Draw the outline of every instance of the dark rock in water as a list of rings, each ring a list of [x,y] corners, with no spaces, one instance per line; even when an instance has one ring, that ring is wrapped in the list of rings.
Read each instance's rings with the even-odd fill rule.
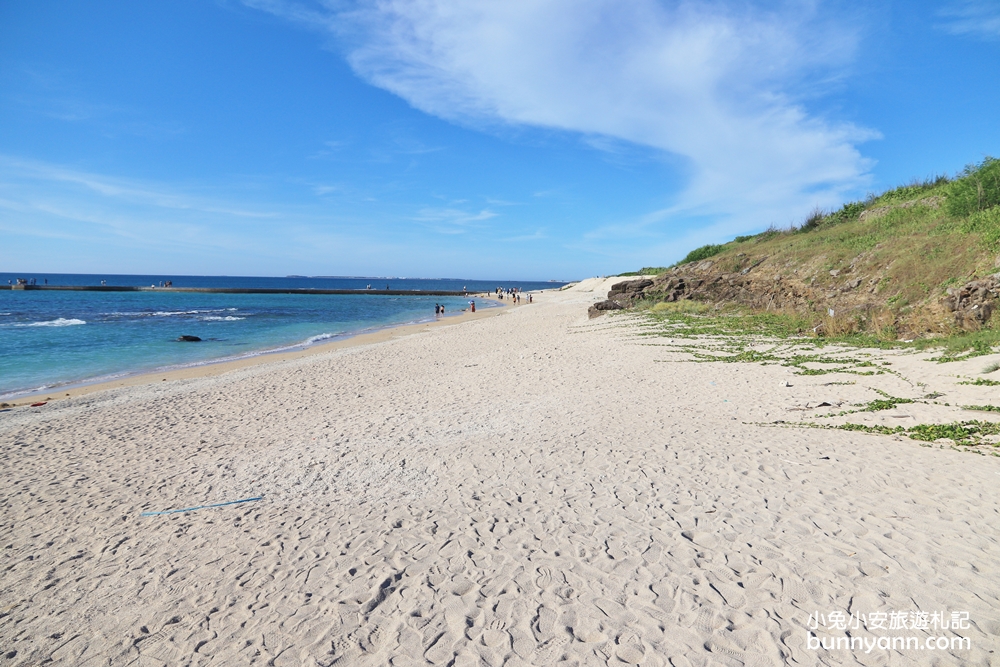
[[[200,337],[191,335],[182,335],[175,340],[182,342],[201,342],[202,340]]]

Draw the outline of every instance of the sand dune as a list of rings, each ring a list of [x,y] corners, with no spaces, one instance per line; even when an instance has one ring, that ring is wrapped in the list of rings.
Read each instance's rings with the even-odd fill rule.
[[[944,367],[886,352],[900,372],[842,386],[777,365],[693,363],[679,351],[638,336],[626,317],[587,320],[586,307],[606,293],[607,281],[593,280],[496,315],[397,338],[241,368],[223,374],[112,389],[0,414],[3,574],[0,580],[0,665],[330,665],[564,665],[997,664],[1000,660],[1000,460],[893,437],[759,424],[796,420],[811,402],[871,400],[871,386],[893,393],[972,392],[953,376],[985,365],[982,359]],[[969,650],[823,650],[809,647],[811,614],[865,614],[967,612],[965,629],[853,630],[858,638],[968,636]],[[950,419],[945,407],[918,404],[901,417],[871,413],[865,420]],[[176,514],[140,514],[252,498],[261,500]],[[819,626],[814,637],[844,637],[846,633]]]

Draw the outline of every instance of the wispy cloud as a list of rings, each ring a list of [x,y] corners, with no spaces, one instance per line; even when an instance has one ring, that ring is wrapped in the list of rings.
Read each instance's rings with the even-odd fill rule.
[[[63,183],[81,187],[92,192],[117,201],[169,209],[187,210],[247,218],[275,218],[277,213],[270,211],[248,209],[206,198],[161,188],[152,187],[147,184],[120,178],[90,173],[58,165],[32,160],[21,159],[0,155],[0,176],[14,176],[17,180],[40,182]]]
[[[496,217],[498,214],[488,209],[482,209],[478,213],[456,208],[437,208],[429,207],[419,210],[414,220],[423,223],[428,223],[431,228],[440,233],[449,234],[461,234],[466,232],[468,227],[480,222]]]
[[[815,82],[835,80],[839,69],[851,61],[858,38],[849,21],[825,14],[821,2],[798,0],[764,6],[737,0],[706,3],[597,0],[583,4],[570,0],[513,3],[503,0],[462,3],[449,0],[386,0],[345,10],[331,3],[309,5],[255,0],[247,3],[337,36],[356,72],[371,83],[392,92],[429,114],[471,126],[498,124],[547,128],[579,133],[594,148],[612,150],[617,142],[629,142],[680,156],[686,165],[686,185],[660,219],[696,215],[735,218],[742,228],[800,215],[814,205],[829,206],[866,183],[869,165],[856,146],[879,135],[873,131],[810,113],[804,99],[822,94]]]
[[[963,0],[947,4],[938,14],[944,19],[942,26],[948,32],[958,35],[971,35],[991,39],[1000,39],[1000,5],[994,0]]]
[[[263,205],[245,199],[249,191],[245,183],[198,186],[124,178],[41,161],[0,155],[0,231],[8,241],[0,258],[12,267],[56,266],[61,271],[104,272],[112,265],[116,271],[230,273],[253,271],[260,275],[294,272],[333,273],[391,269],[413,255],[413,241],[399,223],[398,234],[375,233],[335,213],[327,203],[283,205],[269,201]],[[22,242],[26,239],[45,239],[45,243]]]

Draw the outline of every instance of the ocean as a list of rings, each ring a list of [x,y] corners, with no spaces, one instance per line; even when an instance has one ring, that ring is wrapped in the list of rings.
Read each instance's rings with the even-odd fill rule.
[[[447,318],[468,307],[471,297],[360,295],[238,294],[153,292],[0,291],[0,399],[62,387],[112,379],[132,374],[197,365],[305,347],[322,342],[401,325],[435,320],[434,304],[444,304]],[[37,284],[62,285],[110,285],[151,286],[170,279],[175,287],[360,289],[425,290],[491,292],[497,287],[518,287],[525,291],[561,287],[562,282],[480,281],[455,279],[255,277],[50,274],[0,274],[0,285],[20,278],[35,279]],[[203,342],[187,343],[176,341],[182,335],[199,336]],[[477,308],[499,307],[493,301],[477,301]]]

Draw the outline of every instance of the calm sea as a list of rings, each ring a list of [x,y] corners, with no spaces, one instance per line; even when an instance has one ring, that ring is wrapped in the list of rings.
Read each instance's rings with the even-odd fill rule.
[[[446,305],[446,315],[453,315],[468,307],[469,298],[456,297],[355,295],[215,294],[155,292],[81,292],[0,290],[0,398],[159,369],[183,367],[295,348],[397,325],[433,321],[435,303]],[[501,286],[532,290],[558,288],[561,282],[483,281],[443,279],[174,276],[52,274],[0,274],[0,284],[22,277],[53,285],[122,285],[151,286],[170,279],[175,287],[217,287],[352,289],[432,290],[486,292]],[[193,335],[204,339],[198,343],[176,342],[180,335]],[[496,307],[491,301],[481,301],[476,308]]]

